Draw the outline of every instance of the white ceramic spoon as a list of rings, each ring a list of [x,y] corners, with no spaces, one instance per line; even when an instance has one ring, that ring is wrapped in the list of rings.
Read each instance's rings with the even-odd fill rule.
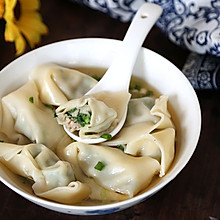
[[[124,110],[119,119],[119,122],[115,128],[110,133],[112,137],[116,135],[121,129],[125,121],[127,113],[127,108],[130,97],[129,90],[130,79],[131,77],[134,65],[141,47],[147,35],[161,14],[163,9],[158,5],[149,3],[144,3],[137,12],[133,19],[131,24],[125,36],[121,46],[113,62],[106,72],[102,78],[86,95],[95,96],[95,95],[104,91],[109,92],[109,94],[113,94],[122,91],[126,91],[125,102],[121,103],[120,101],[117,105]],[[80,137],[72,133],[64,126],[64,128],[68,135],[73,139],[80,142],[89,143],[99,143],[107,140],[103,138],[85,139]],[[115,97],[110,97],[111,99]]]

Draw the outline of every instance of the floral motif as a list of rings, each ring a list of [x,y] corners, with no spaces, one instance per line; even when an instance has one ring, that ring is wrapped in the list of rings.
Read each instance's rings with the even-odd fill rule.
[[[211,88],[211,80],[210,73],[206,71],[202,72],[201,71],[198,75],[198,80],[200,83],[200,87],[205,88]]]
[[[190,53],[185,64],[184,65],[182,70],[192,85],[195,89],[219,89],[220,87],[220,58],[216,56],[212,56],[207,54],[205,55],[199,55],[195,53]]]
[[[185,47],[192,51],[202,54],[209,53],[220,57],[220,0],[211,0],[207,1],[195,0],[117,0],[119,1],[111,0],[72,0],[86,5],[92,8],[108,14],[112,17],[126,22],[131,20],[137,10],[143,3],[148,2],[155,3],[161,5],[163,9],[163,13],[157,23],[157,24],[174,43]]]

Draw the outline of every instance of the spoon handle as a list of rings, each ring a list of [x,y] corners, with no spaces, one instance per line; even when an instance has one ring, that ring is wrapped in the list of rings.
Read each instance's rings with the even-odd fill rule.
[[[148,3],[144,3],[139,9],[135,15],[130,26],[118,51],[113,62],[110,67],[102,78],[98,84],[100,85],[100,88],[96,88],[94,92],[96,92],[100,89],[101,92],[104,88],[107,91],[116,91],[127,90],[128,92],[130,80],[132,73],[138,54],[143,43],[147,35],[152,27],[160,16],[162,12],[162,8],[156,4]],[[114,81],[114,84],[109,82]],[[92,93],[92,89],[90,93]],[[114,88],[111,87],[114,86]]]

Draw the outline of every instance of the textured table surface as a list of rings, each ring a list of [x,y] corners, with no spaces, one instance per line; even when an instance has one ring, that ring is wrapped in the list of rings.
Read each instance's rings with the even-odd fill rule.
[[[220,219],[220,179],[219,175],[220,165],[220,91],[196,91],[201,105],[202,115],[202,129],[200,139],[196,150],[193,156],[187,165],[179,175],[163,189],[147,200],[131,208],[113,214],[97,216],[73,216],[51,211],[36,205],[26,200],[9,189],[5,185],[0,182],[0,220],[29,219],[47,219],[54,220],[58,219],[71,220],[77,219],[82,220],[90,219],[105,220],[115,219],[126,220],[146,219],[151,220],[159,219],[176,220],[195,220],[211,220]],[[50,43],[67,39],[90,37],[100,37],[118,39],[122,40],[125,33],[129,25],[128,23],[123,23],[91,9],[62,0],[41,0],[41,13],[45,22],[49,28],[49,34],[43,37],[40,46]],[[144,46],[162,55],[172,62],[181,69],[185,62],[189,52],[183,49],[178,47],[168,40],[158,28],[154,27],[145,41]],[[0,69],[16,58],[14,56],[15,53],[13,44],[3,42],[3,28],[0,24]]]

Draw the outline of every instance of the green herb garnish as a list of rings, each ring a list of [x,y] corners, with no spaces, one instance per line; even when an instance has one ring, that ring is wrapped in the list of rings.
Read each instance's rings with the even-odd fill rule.
[[[76,107],[64,113],[68,116],[71,117],[73,117],[73,113],[78,109]]]
[[[82,118],[86,124],[89,124],[91,119],[91,115],[89,114],[90,115],[86,114],[82,114]]]
[[[50,110],[55,110],[55,107],[53,105],[45,104],[46,107],[52,109]]]
[[[28,180],[26,177],[21,176],[22,182],[24,184],[26,184]]]
[[[79,124],[83,127],[87,124],[89,124],[91,120],[91,114],[93,113],[89,112],[87,113],[89,114],[80,113],[80,110],[75,107],[75,108],[72,109],[64,113],[68,116],[66,117],[68,117],[74,120],[74,122],[78,123]],[[79,111],[76,113],[75,113],[78,109]]]
[[[103,138],[107,140],[111,140],[112,139],[112,135],[107,133],[105,134],[103,134],[99,137]]]
[[[97,75],[93,75],[92,77],[98,81],[102,78]]]
[[[141,90],[141,86],[139,84],[135,84],[135,85],[132,86],[132,85],[129,86],[129,90],[136,90],[140,91]]]
[[[124,152],[124,146],[122,145],[118,145],[117,147]]]
[[[141,88],[141,86],[137,84],[134,86],[134,89],[139,91]]]
[[[152,96],[153,95],[153,91],[149,90],[148,90],[146,94],[146,96]]]
[[[74,118],[78,124],[79,123],[83,128],[86,124],[89,124],[91,119],[91,114],[87,114],[79,113],[76,118],[75,116]]]
[[[101,161],[99,161],[94,168],[97,170],[101,171],[105,166]]]
[[[95,132],[85,132],[85,135],[91,135],[95,134]]]
[[[34,103],[34,97],[32,96],[33,97],[29,97],[29,102]]]

